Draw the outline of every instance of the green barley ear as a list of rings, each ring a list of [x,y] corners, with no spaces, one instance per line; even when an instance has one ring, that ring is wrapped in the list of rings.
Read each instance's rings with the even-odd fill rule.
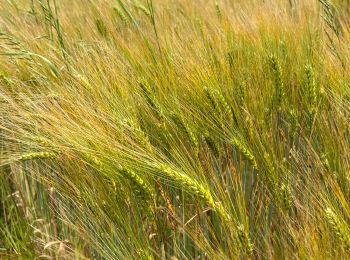
[[[154,191],[139,175],[132,171],[125,168],[118,164],[117,170],[130,185],[132,192],[137,200],[140,204],[143,211],[147,213],[150,218],[153,218],[153,209],[152,204],[154,196]],[[84,154],[84,160],[97,170],[104,174],[108,177],[108,174],[106,174],[106,168],[100,160],[96,157],[88,154]]]
[[[244,254],[248,257],[249,257],[252,255],[253,251],[253,244],[252,244],[248,233],[245,229],[245,228],[241,223],[237,228],[237,232],[238,238],[240,245],[243,250]]]
[[[285,91],[283,82],[283,78],[281,66],[277,56],[273,55],[270,56],[270,61],[273,74],[274,78],[275,92],[275,103],[279,109],[283,101],[283,99],[285,95]]]
[[[132,193],[134,194],[136,199],[140,204],[142,210],[147,213],[150,218],[153,218],[153,210],[152,203],[153,205],[154,192],[152,188],[138,175],[134,172],[123,167],[120,164],[117,168],[118,171],[123,177],[130,185]],[[97,157],[86,154],[84,154],[84,159],[92,166],[97,170],[105,174],[108,178],[108,174],[106,174],[106,168],[103,164]],[[115,191],[125,193],[123,187],[117,187],[111,180],[111,182],[115,187]]]
[[[135,1],[134,6],[137,9],[141,11],[148,16],[151,17],[151,14],[149,9],[147,8],[142,4],[139,1]]]
[[[132,191],[136,198],[139,202],[142,209],[146,212],[147,212],[148,216],[152,218],[153,216],[153,210],[152,203],[153,205],[154,192],[152,188],[150,188],[148,184],[137,174],[133,171],[127,169],[121,166],[118,166],[118,170],[121,175],[128,181],[131,187]]]
[[[33,152],[24,154],[20,156],[19,160],[23,161],[39,159],[53,159],[57,157],[56,153],[48,152],[44,151],[46,152]]]
[[[284,184],[282,184],[280,189],[280,193],[281,199],[282,208],[287,211],[291,208],[293,202],[292,199],[291,190],[289,186]]]
[[[264,153],[263,158],[264,156],[265,165],[268,175],[268,177],[271,183],[271,186],[272,184],[274,188],[275,187],[277,186],[276,179],[276,170],[272,159],[269,153],[265,152]]]
[[[229,124],[232,125],[232,123],[237,122],[236,118],[232,110],[231,106],[230,106],[225,98],[220,91],[211,89],[204,86],[204,90],[206,95],[214,109],[216,113],[214,114],[219,118],[220,118],[222,126],[224,124],[224,120],[227,119]]]
[[[298,127],[298,118],[297,113],[294,109],[290,109],[289,111],[288,109],[288,124],[289,134],[292,139],[293,140],[294,140],[297,133]]]
[[[237,92],[239,99],[238,98],[240,106],[244,106],[246,97],[247,87],[247,83],[244,81],[242,81],[238,83],[238,90]]]
[[[119,7],[115,6],[114,8],[113,6],[113,9],[123,23],[128,23],[129,21],[128,17],[125,14]]]
[[[59,154],[61,153],[60,149],[53,144],[49,139],[39,136],[34,136],[29,138],[37,144],[37,145],[46,150],[50,150],[52,154]]]
[[[117,181],[107,177],[108,176],[104,176],[107,183],[112,189],[114,194],[112,195],[120,197],[123,201],[127,202],[128,200],[127,192],[124,186],[125,185],[120,184],[120,180],[118,183]]]
[[[320,159],[322,163],[322,164],[328,172],[331,172],[331,167],[328,159],[326,154],[324,153],[322,153],[320,157]]]
[[[198,155],[199,151],[199,145],[198,140],[194,132],[188,124],[181,118],[174,113],[172,113],[172,118],[175,124],[181,129],[185,132],[192,144],[194,148],[196,155]]]
[[[331,174],[333,178],[337,179],[339,175],[338,174],[336,171],[332,170],[331,164],[330,163],[328,159],[328,156],[324,153],[322,153],[320,157],[320,160],[327,173]]]
[[[335,9],[331,1],[329,0],[319,0],[319,1],[323,8],[324,13],[322,16],[323,19],[331,30],[332,30],[337,37],[339,37],[341,33],[341,26],[337,17],[335,13]]]
[[[306,91],[308,99],[308,105],[309,113],[313,113],[316,107],[317,103],[317,98],[318,92],[313,69],[310,65],[306,65],[305,67],[306,81]]]
[[[0,71],[0,84],[5,85],[3,86],[12,87],[10,86],[14,85],[14,81],[7,77],[6,76],[3,72]]]
[[[153,260],[154,258],[150,252],[146,250],[142,249],[138,249],[140,250],[137,250],[137,253],[140,258],[138,259],[145,260]]]
[[[174,182],[178,187],[182,187],[185,190],[190,194],[197,197],[202,199],[204,203],[211,207],[223,220],[227,221],[229,220],[229,216],[221,205],[215,202],[210,191],[202,185],[197,182],[181,171],[175,170],[169,166],[164,164],[156,163],[152,165],[160,174]]]
[[[241,142],[235,137],[233,137],[233,138],[231,141],[232,145],[237,149],[246,160],[250,162],[252,166],[256,169],[258,168],[256,160],[252,152]]]
[[[234,66],[234,59],[235,57],[234,50],[229,50],[226,55],[226,58],[230,73],[230,76],[233,80],[234,76],[234,71],[235,73]]]
[[[101,161],[95,156],[91,155],[87,153],[84,153],[83,155],[84,161],[95,169],[99,171],[103,171],[104,169],[104,167]]]
[[[107,27],[103,21],[104,20],[98,19],[96,19],[96,23],[95,21],[97,29],[101,36],[105,38],[107,37]]]
[[[236,123],[237,121],[231,107],[228,103],[227,101],[220,91],[217,90],[216,93],[216,95],[218,99],[218,101],[221,105],[223,109],[222,112],[223,117],[228,119],[229,120],[229,124],[231,125],[235,122]]]
[[[210,132],[206,131],[201,135],[201,140],[205,143],[208,149],[213,152],[215,156],[218,156],[220,151],[219,146],[218,148],[217,143],[212,137],[209,133]]]
[[[147,134],[143,131],[139,124],[131,118],[126,118],[128,119],[125,119],[126,124],[130,127],[130,129],[137,140],[147,151],[152,153],[154,150],[152,145],[149,139]]]
[[[203,186],[194,180],[184,173],[181,172],[173,169],[170,167],[164,164],[159,164],[157,163],[153,165],[155,166],[155,167],[161,174],[170,179],[176,184],[179,186],[184,188],[191,194],[201,198],[205,201],[210,205],[214,205],[214,201],[209,191]]]
[[[343,219],[339,217],[329,208],[328,207],[325,211],[325,216],[328,222],[332,228],[339,240],[343,243],[344,247],[347,252],[350,252],[350,234],[348,225],[345,223]]]
[[[209,100],[212,106],[217,114],[215,115],[219,117],[222,113],[220,106],[215,96],[215,94],[213,90],[207,87],[204,87],[204,90],[205,94]]]
[[[223,18],[222,17],[222,15],[218,1],[215,2],[215,7],[216,13],[219,19]]]
[[[161,107],[156,98],[153,90],[146,82],[142,81],[143,82],[139,82],[139,84],[143,92],[144,97],[146,98],[147,102],[150,106],[156,113],[159,119],[165,118],[164,117]]]
[[[245,128],[247,136],[248,141],[249,140],[253,140],[254,136],[254,123],[251,117],[249,116],[247,116],[244,120],[245,124]]]

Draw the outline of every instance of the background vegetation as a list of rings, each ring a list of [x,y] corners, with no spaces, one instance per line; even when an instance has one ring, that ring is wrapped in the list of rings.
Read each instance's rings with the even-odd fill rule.
[[[223,0],[217,1],[195,0],[124,0],[60,0],[0,0],[0,258],[99,259],[347,259],[350,252],[350,102],[350,38],[349,1],[309,0]]]

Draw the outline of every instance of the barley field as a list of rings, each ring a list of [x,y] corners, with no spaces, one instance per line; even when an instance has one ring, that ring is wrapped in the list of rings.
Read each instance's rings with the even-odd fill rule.
[[[350,259],[350,0],[51,0],[0,0],[0,259],[214,259]]]

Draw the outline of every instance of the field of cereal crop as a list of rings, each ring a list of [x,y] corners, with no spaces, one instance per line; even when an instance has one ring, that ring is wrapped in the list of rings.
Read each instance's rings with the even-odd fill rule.
[[[350,2],[345,0],[42,0],[0,0],[0,259],[155,259],[350,259]]]

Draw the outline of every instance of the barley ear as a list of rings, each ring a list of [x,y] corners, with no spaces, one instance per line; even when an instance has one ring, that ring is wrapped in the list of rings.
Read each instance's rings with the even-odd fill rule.
[[[154,110],[159,119],[163,119],[164,117],[163,112],[159,103],[156,98],[153,90],[146,82],[142,81],[143,82],[139,82],[139,84],[143,92],[143,94],[151,108]]]
[[[27,153],[20,156],[19,160],[24,161],[39,159],[53,159],[57,157],[58,156],[54,153],[50,152],[30,152],[32,153]]]
[[[274,78],[275,94],[274,101],[277,107],[280,108],[283,101],[285,95],[285,91],[283,82],[283,78],[281,66],[279,60],[276,55],[271,55],[270,57],[270,61],[273,74]]]
[[[224,220],[229,220],[229,216],[221,205],[215,202],[210,191],[205,187],[197,182],[181,171],[175,170],[169,166],[165,165],[166,164],[155,163],[153,166],[160,174],[169,179],[173,181],[177,186],[181,187],[185,190],[190,194],[197,197],[202,199],[203,202],[209,206],[215,211],[217,212],[220,217]]]
[[[318,94],[317,85],[315,79],[313,68],[312,69],[311,65],[307,65],[305,66],[306,82],[306,90],[308,101],[308,109],[309,115],[312,117],[314,115],[317,104]]]
[[[240,244],[243,251],[246,256],[249,257],[252,255],[253,251],[253,244],[251,243],[249,235],[245,228],[241,223],[237,228],[237,233]]]
[[[153,210],[152,203],[153,205],[154,192],[152,188],[150,188],[148,184],[137,174],[133,171],[127,169],[119,165],[118,170],[122,175],[125,179],[127,179],[131,187],[132,191],[136,198],[140,203],[141,204],[141,208],[147,213],[149,217],[153,218]]]
[[[238,138],[234,137],[233,137],[231,141],[232,145],[236,148],[245,159],[250,162],[252,166],[256,169],[258,168],[257,165],[256,159],[255,158],[251,151],[241,142],[240,142]]]
[[[343,243],[344,247],[347,252],[350,252],[350,235],[349,228],[346,224],[343,219],[339,217],[334,213],[332,209],[328,208],[325,211],[325,216],[332,229],[335,233],[339,240]]]
[[[282,184],[280,188],[281,205],[284,210],[288,211],[291,207],[293,202],[292,199],[291,190],[289,186],[285,184]]]
[[[184,131],[191,142],[194,148],[195,154],[198,155],[199,151],[199,144],[196,136],[194,132],[190,126],[179,116],[177,116],[174,112],[172,115],[172,118],[174,122],[178,127]]]

